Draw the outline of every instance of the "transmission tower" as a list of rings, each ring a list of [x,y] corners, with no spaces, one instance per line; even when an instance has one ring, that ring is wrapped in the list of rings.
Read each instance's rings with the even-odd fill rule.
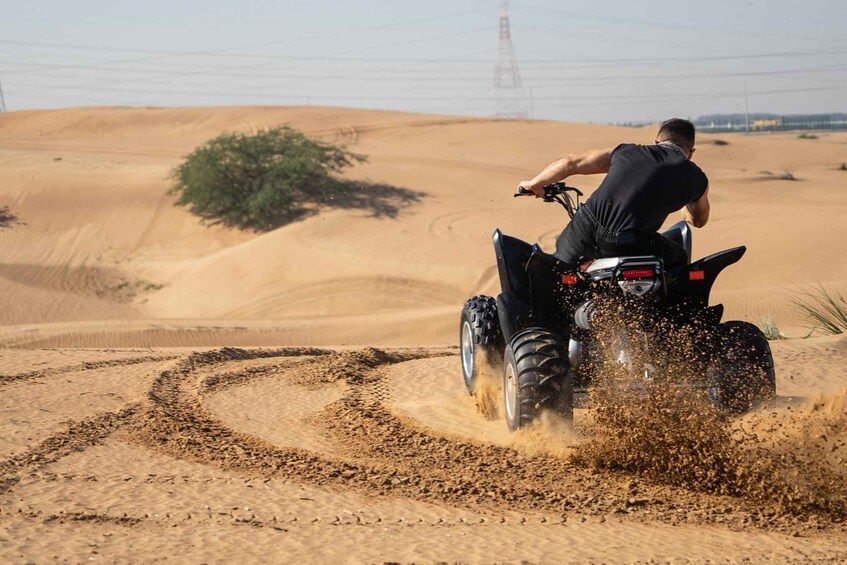
[[[0,113],[5,112],[6,112],[6,108],[5,101],[3,93],[2,85],[2,81],[0,81]]]
[[[508,0],[502,0],[499,31],[499,56],[494,75],[494,86],[496,101],[495,117],[518,119],[528,119],[528,113],[520,76],[511,39],[508,9]]]

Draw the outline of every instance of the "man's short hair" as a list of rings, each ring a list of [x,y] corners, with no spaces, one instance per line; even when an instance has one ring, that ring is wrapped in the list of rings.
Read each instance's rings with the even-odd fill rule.
[[[681,148],[689,151],[695,147],[695,126],[688,120],[678,118],[674,118],[666,121],[661,124],[657,137],[657,141],[669,141],[675,144]]]

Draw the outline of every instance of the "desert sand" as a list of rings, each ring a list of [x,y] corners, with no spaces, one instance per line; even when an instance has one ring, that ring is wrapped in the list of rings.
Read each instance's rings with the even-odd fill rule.
[[[570,456],[579,438],[562,438],[553,425],[510,436],[502,420],[485,418],[463,390],[456,347],[460,304],[473,293],[497,294],[498,283],[490,237],[494,227],[549,249],[566,220],[561,208],[511,196],[516,183],[566,152],[626,142],[652,142],[655,130],[576,124],[507,121],[326,108],[98,108],[0,113],[0,201],[23,221],[0,231],[0,554],[4,561],[178,561],[403,562],[766,561],[847,560],[847,530],[835,515],[812,509],[786,511],[773,496],[717,493],[581,464]],[[847,467],[847,338],[809,334],[792,296],[822,286],[847,295],[846,223],[847,133],[821,133],[816,140],[788,134],[699,136],[696,160],[711,177],[712,220],[693,235],[696,258],[743,243],[749,252],[719,277],[712,300],[727,305],[726,319],[773,320],[790,339],[773,343],[779,402],[737,424],[756,433],[762,449],[823,447],[837,475]],[[249,131],[285,123],[370,157],[346,177],[406,190],[379,209],[331,207],[271,232],[255,233],[205,225],[173,204],[168,173],[191,149],[224,131]],[[573,184],[591,193],[600,177],[573,178]],[[787,465],[784,481],[802,481],[802,469]],[[789,171],[798,181],[779,180]]]

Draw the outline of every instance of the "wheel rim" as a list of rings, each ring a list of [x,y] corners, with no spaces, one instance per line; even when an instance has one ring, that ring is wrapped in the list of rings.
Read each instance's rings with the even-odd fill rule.
[[[463,374],[466,384],[470,384],[474,368],[474,346],[472,329],[469,322],[465,322],[462,327],[461,342],[461,353]]]
[[[515,409],[517,402],[517,390],[518,392],[517,380],[513,364],[510,361],[505,368],[505,381],[504,386],[505,408],[507,421],[511,423],[515,422]]]

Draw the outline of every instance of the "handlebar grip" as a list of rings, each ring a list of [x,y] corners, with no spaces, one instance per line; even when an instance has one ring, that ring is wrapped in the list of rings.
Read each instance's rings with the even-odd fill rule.
[[[530,194],[535,194],[530,190],[528,190],[522,187],[521,187],[519,191],[512,196],[517,197],[524,196]]]

